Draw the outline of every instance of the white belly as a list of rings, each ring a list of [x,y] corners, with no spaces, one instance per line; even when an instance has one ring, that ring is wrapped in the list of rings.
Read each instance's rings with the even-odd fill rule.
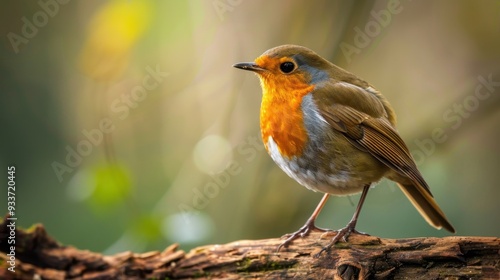
[[[289,176],[305,187],[311,190],[336,195],[347,195],[361,192],[363,188],[367,183],[348,171],[339,171],[328,174],[324,172],[316,170],[311,170],[302,166],[301,160],[296,158],[296,157],[289,159],[282,156],[276,143],[272,137],[269,137],[267,142],[268,152],[277,165]],[[336,170],[335,166],[331,166],[330,169]]]

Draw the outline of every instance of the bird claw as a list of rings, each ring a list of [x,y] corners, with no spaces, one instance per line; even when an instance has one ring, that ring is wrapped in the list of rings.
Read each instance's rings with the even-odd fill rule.
[[[308,221],[305,225],[300,228],[300,229],[293,233],[283,235],[282,238],[286,238],[286,240],[284,241],[278,246],[277,251],[278,252],[282,249],[280,248],[286,247],[294,240],[300,237],[303,238],[307,236],[311,231],[314,231],[327,232],[328,230],[316,227],[313,221],[311,222]]]
[[[334,231],[338,233],[333,238],[333,239],[316,254],[313,257],[318,258],[323,252],[327,251],[332,247],[339,241],[348,242],[348,240],[349,236],[353,233],[362,235],[366,235],[368,236],[369,234],[362,232],[357,231],[355,228],[355,224],[349,223],[347,226],[341,229]]]

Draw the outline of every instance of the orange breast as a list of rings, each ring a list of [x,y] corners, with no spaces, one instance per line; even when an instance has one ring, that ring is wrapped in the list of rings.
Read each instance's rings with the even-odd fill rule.
[[[269,79],[265,77],[261,78],[263,93],[260,116],[260,123],[262,136],[265,146],[268,151],[268,141],[270,136],[275,141],[282,156],[289,158],[301,155],[307,143],[308,138],[303,119],[303,113],[301,109],[302,98],[314,89],[313,85],[304,84],[299,78],[294,79],[289,76],[285,76],[281,79]]]

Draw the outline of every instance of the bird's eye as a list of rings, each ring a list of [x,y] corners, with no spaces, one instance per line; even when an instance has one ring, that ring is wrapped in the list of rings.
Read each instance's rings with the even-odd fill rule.
[[[287,74],[291,72],[295,69],[295,64],[291,62],[284,62],[280,64],[280,69],[283,73]]]

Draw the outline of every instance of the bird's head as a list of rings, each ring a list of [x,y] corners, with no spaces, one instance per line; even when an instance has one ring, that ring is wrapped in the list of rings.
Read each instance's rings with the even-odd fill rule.
[[[253,62],[239,63],[232,66],[240,69],[252,71],[259,75],[264,93],[267,89],[279,88],[286,89],[290,87],[294,88],[319,84],[323,81],[328,80],[330,76],[329,71],[333,65],[309,49],[301,46],[293,45],[283,45],[271,49],[265,52]]]

